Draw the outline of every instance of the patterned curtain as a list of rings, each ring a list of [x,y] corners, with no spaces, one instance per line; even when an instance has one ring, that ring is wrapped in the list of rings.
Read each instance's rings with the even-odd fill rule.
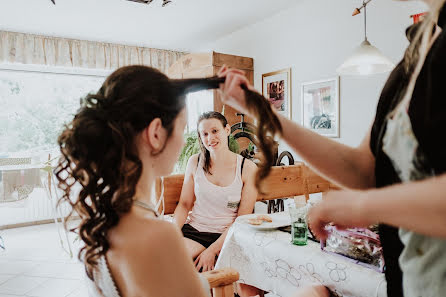
[[[112,70],[127,65],[138,64],[150,66],[156,68],[165,73],[173,63],[186,53],[182,52],[140,47],[98,42],[69,39],[43,36],[19,33],[14,32],[0,31],[0,63],[10,63],[33,64],[53,66],[69,67]]]

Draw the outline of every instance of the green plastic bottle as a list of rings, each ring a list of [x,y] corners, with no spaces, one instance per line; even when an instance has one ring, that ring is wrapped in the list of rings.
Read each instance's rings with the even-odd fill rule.
[[[299,246],[307,245],[307,233],[308,235],[307,225],[304,218],[300,218],[296,221],[292,223],[291,236],[292,234],[292,243],[295,245],[301,245]]]
[[[298,196],[294,197],[295,207],[290,207],[289,212],[291,220],[291,242],[295,245],[307,245],[307,241],[308,231],[306,217],[306,200],[304,196]]]

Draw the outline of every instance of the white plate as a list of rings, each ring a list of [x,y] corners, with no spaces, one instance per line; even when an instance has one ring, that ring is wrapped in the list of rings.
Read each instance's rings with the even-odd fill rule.
[[[248,223],[249,218],[250,219],[256,219],[259,214],[250,214],[237,217],[236,222],[245,225],[249,226],[256,229],[262,230],[275,229],[281,227],[288,226],[291,224],[291,220],[288,212],[280,212],[278,213],[271,214],[267,214],[272,220],[272,222],[264,222],[260,225],[253,225]]]

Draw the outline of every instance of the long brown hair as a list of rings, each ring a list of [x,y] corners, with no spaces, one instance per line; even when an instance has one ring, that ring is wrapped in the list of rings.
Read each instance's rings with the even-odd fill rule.
[[[99,258],[107,252],[110,247],[107,237],[108,231],[118,224],[120,217],[129,211],[132,205],[136,186],[142,172],[142,164],[135,145],[135,137],[155,119],[159,117],[170,138],[176,117],[185,106],[185,93],[216,88],[225,80],[217,77],[200,79],[170,80],[158,70],[145,66],[127,66],[114,71],[105,81],[97,93],[87,95],[82,101],[81,106],[74,118],[64,129],[57,140],[62,154],[55,171],[60,187],[64,193],[60,201],[67,201],[73,207],[69,217],[77,213],[81,219],[80,225],[70,230],[78,233],[85,244],[78,256],[84,263],[88,276],[92,279]],[[268,174],[273,158],[269,136],[281,131],[280,123],[267,102],[260,94],[246,89],[247,102],[262,121],[258,128],[257,135],[260,147],[266,158],[257,175],[256,184],[260,187],[260,181]],[[70,199],[75,184],[79,184],[81,189],[77,197]]]
[[[62,155],[55,172],[61,189],[64,193],[62,200],[69,202],[73,209],[70,216],[75,212],[81,217],[80,225],[72,230],[78,232],[85,245],[81,250],[79,256],[84,262],[90,278],[99,257],[109,249],[109,243],[106,236],[109,229],[117,224],[121,215],[129,211],[135,191],[136,185],[142,173],[142,162],[138,156],[134,141],[136,135],[149,125],[153,119],[160,118],[170,137],[174,127],[174,120],[185,105],[185,100],[178,100],[177,94],[171,92],[169,79],[162,73],[152,68],[141,66],[129,66],[118,69],[107,78],[97,93],[88,95],[84,98],[80,109],[58,138],[58,141]],[[81,189],[76,199],[70,201],[70,194],[75,183],[80,184]]]
[[[219,120],[222,125],[224,129],[228,124],[227,120],[224,116],[224,115],[218,112],[212,111],[208,112],[206,112],[200,115],[200,116],[197,122],[197,128],[198,138],[200,149],[200,155],[202,156],[203,164],[203,169],[206,173],[211,174],[210,171],[211,162],[210,157],[210,153],[206,148],[204,145],[199,132],[199,128],[198,128],[201,121],[208,119],[215,119]],[[229,135],[228,137],[228,148],[229,146]]]
[[[256,135],[255,144],[263,154],[263,158],[258,167],[259,168],[256,175],[255,184],[260,194],[264,194],[261,188],[261,183],[269,174],[271,167],[274,166],[275,154],[275,150],[274,150],[276,143],[274,139],[278,134],[282,135],[282,127],[278,118],[272,109],[271,105],[263,96],[256,92],[252,91],[245,87],[242,87],[245,89],[246,103],[252,114],[258,119],[255,134]]]

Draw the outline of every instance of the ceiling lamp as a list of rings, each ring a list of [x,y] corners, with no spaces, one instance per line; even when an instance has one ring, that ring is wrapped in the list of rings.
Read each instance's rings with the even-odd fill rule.
[[[364,11],[364,41],[355,50],[351,56],[337,69],[337,73],[341,75],[367,75],[388,72],[392,70],[395,66],[390,60],[381,53],[382,52],[370,43],[367,38],[367,30],[366,7],[371,0],[363,0],[363,4],[360,8],[356,8],[353,13],[353,16],[360,14],[362,8]]]

